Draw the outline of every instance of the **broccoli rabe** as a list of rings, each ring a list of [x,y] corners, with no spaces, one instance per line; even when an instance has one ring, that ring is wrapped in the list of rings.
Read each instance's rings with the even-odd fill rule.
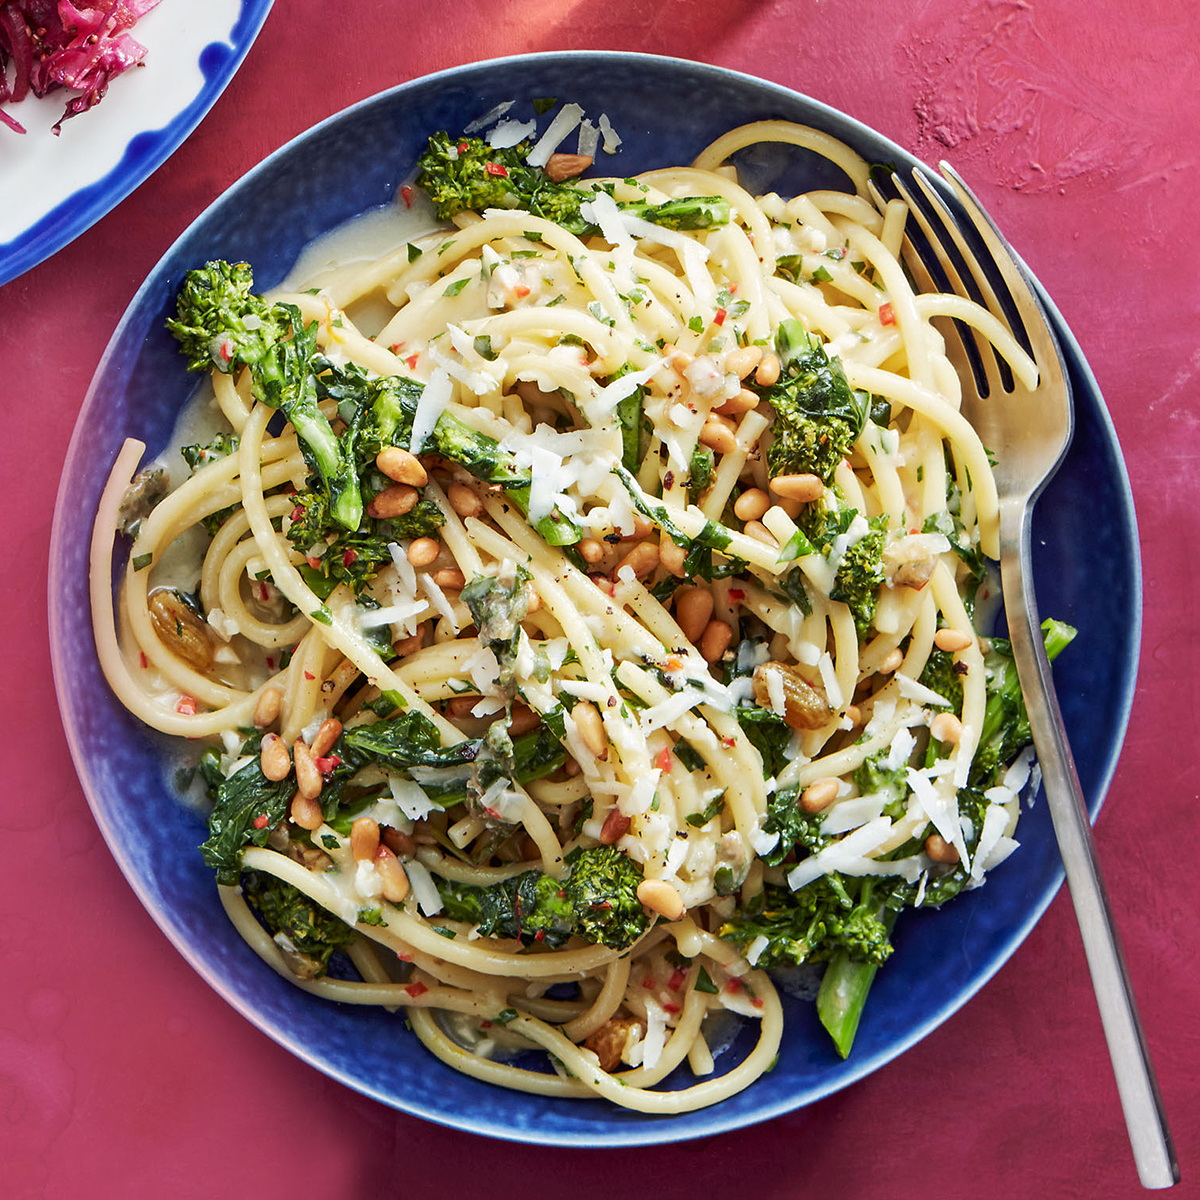
[[[600,846],[569,853],[563,877],[557,880],[536,870],[529,870],[503,882],[486,886],[467,885],[438,877],[437,883],[447,917],[476,925],[481,935],[515,938],[527,944],[537,942],[552,948],[560,946],[570,937],[625,950],[645,932],[649,922],[636,893],[643,874],[634,862],[615,847]]]
[[[281,947],[294,973],[306,978],[316,978],[325,974],[332,954],[357,936],[352,928],[307,897],[294,886],[268,873],[247,870],[240,878],[243,897]]]
[[[227,374],[243,367],[249,369],[253,396],[258,400],[284,413],[295,429],[305,454],[320,476],[334,519],[345,528],[357,529],[363,512],[359,482],[342,444],[319,409],[310,362],[316,350],[315,325],[304,326],[298,307],[282,303],[271,304],[253,291],[253,272],[248,264],[214,261],[187,273],[177,296],[175,318],[167,320],[167,328],[178,340],[191,370],[218,370]]]
[[[882,557],[887,539],[888,520],[884,514],[854,526],[859,515],[856,509],[840,505],[833,507],[820,500],[807,506],[799,518],[799,526],[814,551],[830,556],[836,552],[840,540],[853,535],[854,541],[840,552],[830,598],[847,604],[860,634],[869,629],[874,619],[880,589],[884,584],[886,575]]]
[[[987,698],[979,739],[971,770],[970,785],[982,790],[992,785],[1020,752],[1032,742],[1032,733],[1009,641],[992,638],[991,647],[985,658]],[[1076,628],[1048,617],[1041,625],[1047,658],[1051,661],[1076,637]]]
[[[770,475],[815,474],[828,484],[835,469],[864,429],[870,409],[870,395],[850,389],[839,359],[829,357],[818,337],[810,337],[798,320],[784,320],[776,332],[776,349],[783,367],[777,383],[757,390],[776,412],[767,456]]]
[[[420,172],[416,182],[429,194],[439,218],[448,219],[463,211],[480,212],[489,208],[522,210],[550,221],[583,238],[600,233],[598,225],[584,217],[580,207],[595,194],[590,187],[552,180],[543,168],[527,164],[531,146],[526,140],[511,148],[495,149],[478,137],[451,138],[446,132],[434,134],[418,162]],[[635,217],[676,230],[704,229],[729,223],[730,204],[718,196],[676,198],[659,204],[644,202],[618,202],[619,209]]]
[[[884,919],[884,905],[876,890],[876,880],[847,878],[835,873],[821,877],[795,892],[769,884],[720,927],[718,936],[744,949],[761,936],[767,940],[757,953],[755,965],[764,968],[792,966],[805,962],[824,962],[843,952],[858,961],[880,964],[892,954],[888,923]]]
[[[901,816],[910,790],[906,779],[907,761],[895,767],[888,766],[889,748],[885,748],[863,761],[853,773],[853,780],[860,795],[876,794],[885,797],[884,814],[895,820]]]

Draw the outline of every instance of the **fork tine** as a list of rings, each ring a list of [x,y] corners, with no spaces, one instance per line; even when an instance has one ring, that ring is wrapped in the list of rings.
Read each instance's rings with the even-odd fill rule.
[[[1014,327],[1010,316],[1016,305],[1006,308],[995,289],[987,271],[970,246],[949,209],[923,172],[914,169],[913,179],[939,222],[939,232],[935,232],[924,205],[915,203],[909,191],[897,180],[897,185],[931,245],[935,246],[952,290],[958,294],[976,299],[1011,331]],[[986,388],[980,387],[981,395],[992,395],[1000,391],[1011,391],[1011,372],[990,341],[974,330],[970,330],[986,382]],[[970,278],[964,280],[947,245],[947,238]],[[1021,332],[1014,331],[1019,341]]]
[[[1015,252],[971,190],[949,163],[943,160],[939,162],[939,169],[950,184],[988,251],[1013,300],[1020,317],[1025,338],[1043,379],[1065,379],[1065,370],[1058,344],[1051,331],[1042,306],[1031,286],[1025,269]]]

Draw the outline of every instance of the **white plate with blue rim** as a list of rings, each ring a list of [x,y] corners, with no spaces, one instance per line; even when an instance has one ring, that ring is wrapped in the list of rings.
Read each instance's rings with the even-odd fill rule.
[[[152,174],[183,142],[223,92],[252,45],[270,9],[273,0],[163,0],[130,31],[148,51],[140,66],[116,76],[99,105],[64,122],[57,137],[52,131],[72,93],[62,89],[40,99],[31,95],[5,110],[27,130],[23,135],[0,124],[0,286],[47,259],[92,226]]]

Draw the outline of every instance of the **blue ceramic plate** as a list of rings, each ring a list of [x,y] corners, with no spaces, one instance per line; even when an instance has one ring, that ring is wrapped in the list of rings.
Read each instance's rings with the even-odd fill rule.
[[[937,912],[908,914],[897,927],[895,956],[878,977],[850,1061],[839,1061],[808,1004],[792,1001],[778,1067],[744,1092],[708,1110],[670,1118],[646,1117],[592,1101],[569,1103],[501,1091],[453,1072],[424,1051],[398,1017],[313,999],[282,981],[247,949],[227,923],[196,846],[205,836],[202,818],[176,801],[163,748],[110,696],[87,636],[86,579],[90,522],[108,467],[126,435],[137,435],[156,453],[167,441],[177,412],[195,386],[162,324],[184,271],[213,257],[248,260],[264,288],[279,282],[308,240],[392,199],[431,130],[457,130],[502,100],[554,96],[577,100],[594,117],[606,112],[625,141],[607,170],[626,173],[687,161],[717,134],[754,118],[780,117],[815,125],[848,142],[869,160],[914,164],[908,153],[850,118],[784,88],[717,68],[674,60],[609,53],[552,53],[467,66],[409,83],[346,110],[293,141],[248,174],[187,230],[143,285],[112,339],[80,417],[64,471],[70,485],[55,513],[50,584],[51,637],[64,722],[83,786],[114,855],[155,920],[207,982],[271,1037],[329,1075],[400,1110],[475,1132],[523,1141],[586,1146],[649,1144],[709,1135],[791,1111],[866,1076],[947,1019],[1007,960],[1048,905],[1063,878],[1044,800],[1021,819],[1021,849],[978,890]],[[1037,508],[1035,568],[1042,609],[1078,625],[1080,638],[1055,669],[1061,701],[1084,789],[1095,812],[1110,779],[1126,725],[1134,682],[1140,622],[1140,573],[1133,510],[1120,451],[1094,379],[1062,319],[1052,313],[1074,384],[1079,420],[1071,453]],[[776,186],[782,193],[840,184],[836,170],[772,147],[745,165],[752,187]],[[1086,551],[1098,538],[1107,547],[1103,560]]]
[[[163,0],[134,27],[133,36],[148,49],[141,66],[116,78],[99,107],[64,122],[58,137],[49,128],[61,117],[68,93],[63,90],[41,100],[29,97],[6,110],[28,130],[24,136],[0,127],[0,286],[30,269],[82,234],[136,188],[173,153],[214,104],[242,62],[270,10],[272,0]]]

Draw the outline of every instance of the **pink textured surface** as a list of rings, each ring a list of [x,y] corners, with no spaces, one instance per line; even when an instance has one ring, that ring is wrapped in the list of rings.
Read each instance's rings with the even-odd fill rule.
[[[1124,753],[1096,834],[1186,1179],[1175,1194],[1200,1196],[1200,1045],[1195,832],[1200,786],[1195,683],[1199,530],[1193,474],[1200,459],[1196,162],[1200,140],[1200,14],[1191,0],[1018,2],[791,0],[715,4],[707,0],[468,0],[436,19],[411,0],[280,0],[237,78],[193,136],[138,192],[56,257],[0,290],[0,398],[9,421],[0,451],[9,488],[12,569],[0,589],[6,743],[0,825],[5,849],[0,920],[0,1195],[17,1198],[249,1196],[578,1197],[737,1195],[753,1200],[814,1196],[896,1200],[949,1191],[983,1200],[1132,1197],[1139,1192],[1069,901],[1062,894],[1013,960],[962,1012],[896,1062],[855,1087],[793,1116],[697,1144],[615,1153],[547,1151],[488,1142],[396,1114],[329,1082],[267,1040],[203,985],[153,926],[111,861],[88,812],[66,752],[49,675],[44,596],[50,514],[70,429],[109,335],[141,280],[184,225],[230,182],[289,137],[338,108],[402,79],[490,55],[563,48],[635,49],[712,61],[788,84],[864,120],[929,161],[950,156],[1040,277],[1077,334],[1109,405],[1128,460],[1140,524],[1145,575],[1145,625],[1139,689]]]

